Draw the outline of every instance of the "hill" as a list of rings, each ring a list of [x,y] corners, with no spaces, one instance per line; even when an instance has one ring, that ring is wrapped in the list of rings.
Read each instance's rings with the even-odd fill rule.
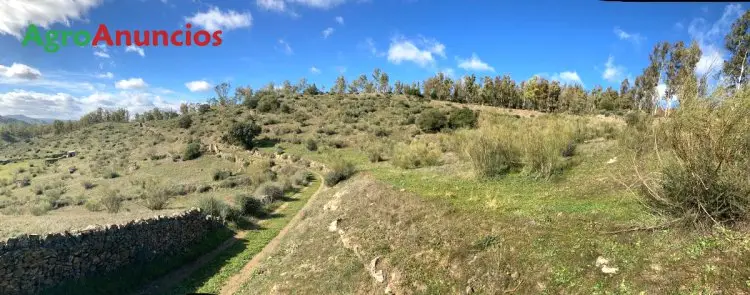
[[[55,119],[41,118],[33,118],[23,115],[6,115],[5,118],[15,119],[16,120],[28,123],[29,124],[51,124],[54,120]]]
[[[233,208],[241,205],[235,195],[261,196],[259,188],[273,184],[294,195],[298,172],[318,162],[328,167],[322,178],[328,189],[303,212],[304,216],[268,259],[262,261],[237,288],[239,294],[287,294],[373,293],[412,294],[583,293],[600,294],[721,292],[743,294],[750,272],[741,266],[750,262],[747,233],[734,226],[707,232],[674,225],[672,215],[655,215],[642,194],[633,192],[638,182],[631,146],[641,146],[643,163],[657,163],[647,148],[649,136],[637,132],[633,118],[601,115],[576,115],[437,102],[412,96],[385,94],[336,95],[260,94],[250,97],[257,103],[185,105],[182,116],[157,110],[138,115],[139,122],[102,122],[93,115],[88,117],[94,123],[77,125],[59,135],[49,134],[0,148],[0,153],[21,161],[1,167],[0,179],[4,178],[0,200],[4,236],[62,230],[187,208],[211,197]],[[218,293],[275,234],[290,216],[255,232],[242,220],[257,221],[257,217],[235,217],[229,210],[215,213],[235,221],[234,230],[248,236],[174,285],[175,292]],[[76,149],[78,156],[47,162],[56,153]],[[199,146],[200,158],[186,160],[190,144]],[[266,206],[266,210],[283,205],[283,198]],[[109,210],[111,199],[119,200],[118,210]],[[150,203],[161,200],[163,206],[149,208]],[[139,286],[131,278],[121,284]]]

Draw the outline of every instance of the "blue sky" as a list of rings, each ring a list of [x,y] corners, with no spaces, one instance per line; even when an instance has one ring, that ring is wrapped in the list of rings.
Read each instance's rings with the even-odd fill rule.
[[[472,73],[480,76],[510,74],[517,82],[538,75],[568,83],[581,83],[588,88],[598,85],[618,87],[622,79],[637,76],[648,61],[648,54],[656,41],[697,40],[705,53],[698,67],[700,74],[719,67],[726,54],[722,46],[722,38],[734,19],[745,10],[739,4],[673,3],[615,3],[586,0],[554,1],[330,0],[55,0],[23,1],[11,0],[0,3],[0,115],[21,114],[37,117],[74,118],[96,107],[126,107],[135,112],[155,107],[174,108],[182,101],[198,102],[214,95],[209,87],[225,80],[234,86],[251,85],[256,89],[272,81],[279,83],[286,79],[295,82],[305,76],[309,82],[329,87],[341,72],[350,79],[379,67],[390,75],[391,80],[414,81],[442,72],[457,77]],[[188,19],[196,27],[222,28],[223,45],[216,47],[148,47],[127,49],[123,47],[96,48],[68,46],[55,53],[48,53],[38,46],[22,47],[20,41],[29,22],[52,29],[95,30],[101,22],[111,29],[179,31]]]

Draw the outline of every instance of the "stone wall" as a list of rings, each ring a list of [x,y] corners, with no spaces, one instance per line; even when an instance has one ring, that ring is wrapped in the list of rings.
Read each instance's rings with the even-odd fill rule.
[[[222,225],[216,218],[203,216],[197,208],[170,216],[160,216],[148,219],[131,221],[125,224],[101,226],[90,226],[84,230],[44,235],[28,235],[12,238],[0,243],[0,294],[10,295],[17,294],[32,294],[70,279],[77,279],[118,269],[135,262],[149,261],[157,257],[174,255],[186,251],[211,231]]]

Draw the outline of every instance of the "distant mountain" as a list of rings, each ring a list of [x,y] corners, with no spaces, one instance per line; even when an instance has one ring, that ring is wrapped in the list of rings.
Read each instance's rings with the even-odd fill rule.
[[[48,124],[52,123],[55,119],[41,118],[33,118],[23,115],[6,115],[8,116],[4,116],[1,118],[8,119],[12,119],[30,124]]]
[[[24,122],[24,121],[9,117],[6,117],[0,116],[0,124],[15,124],[28,125],[31,123]]]

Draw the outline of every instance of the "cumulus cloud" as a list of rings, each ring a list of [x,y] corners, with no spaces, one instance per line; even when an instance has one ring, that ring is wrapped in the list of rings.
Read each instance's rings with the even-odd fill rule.
[[[484,62],[473,52],[471,58],[465,59],[458,59],[458,67],[468,71],[481,71],[494,72],[495,70],[493,67]]]
[[[342,16],[339,16],[335,17],[335,20],[338,24],[343,25],[344,25],[344,18]]]
[[[125,52],[134,52],[138,54],[142,57],[145,57],[145,51],[143,48],[135,46],[136,45],[130,45],[126,47]]]
[[[645,38],[638,33],[629,33],[625,31],[618,27],[615,27],[613,31],[618,37],[619,39],[628,41],[632,42],[637,45],[641,43]]]
[[[435,55],[445,57],[445,46],[435,40],[427,39],[423,37],[416,40],[411,40],[401,36],[393,38],[387,53],[387,57],[388,61],[398,65],[405,61],[412,62],[422,67],[434,65],[435,61]]]
[[[602,73],[602,78],[610,82],[617,82],[623,79],[625,69],[621,66],[615,65],[614,61],[614,57],[610,55],[605,65],[605,69]]]
[[[184,18],[188,22],[201,27],[209,31],[223,30],[224,31],[246,27],[250,27],[252,24],[252,15],[248,12],[239,12],[232,10],[222,11],[217,7],[211,7],[207,12],[200,12],[190,17]]]
[[[37,69],[24,64],[14,63],[9,67],[0,65],[0,73],[3,77],[11,79],[26,80],[33,80],[40,79],[42,76],[41,72]]]
[[[69,26],[72,21],[81,19],[93,8],[101,4],[103,0],[68,0],[64,1],[54,0],[14,1],[0,1],[0,35],[11,35],[19,39],[23,39],[23,33],[28,25],[31,23],[48,29],[53,24],[59,23]]]
[[[541,73],[534,75],[540,77],[559,82],[563,84],[573,85],[576,84],[584,86],[584,84],[578,73],[575,71],[565,71],[551,74],[547,73]]]
[[[320,74],[321,72],[322,71],[317,68],[313,66],[313,67],[310,68],[310,72],[314,74]]]
[[[211,84],[206,81],[202,80],[197,80],[199,81],[193,81],[185,83],[185,85],[191,93],[192,92],[200,92],[207,91],[211,89]]]
[[[334,30],[332,27],[329,27],[322,31],[323,38],[326,39],[332,34],[333,34]]]
[[[124,80],[117,81],[114,86],[118,89],[122,89],[126,90],[133,89],[140,89],[145,88],[148,86],[142,78],[133,78]]]

